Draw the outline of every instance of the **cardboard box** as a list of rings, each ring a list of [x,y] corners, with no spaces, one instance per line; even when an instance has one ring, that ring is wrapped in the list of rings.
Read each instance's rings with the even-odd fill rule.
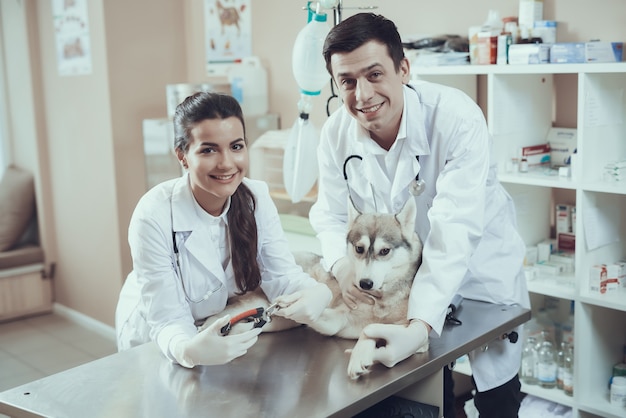
[[[575,153],[577,149],[577,130],[570,128],[550,128],[546,138],[550,148],[550,164],[553,168],[569,166],[571,162],[571,155]]]
[[[537,43],[535,44],[512,44],[509,48],[509,64],[518,64],[516,65],[549,63],[550,49],[550,44],[541,44]]]
[[[623,42],[604,42],[596,41],[594,42],[587,42],[585,45],[585,52],[586,62],[591,63],[616,62],[622,62]]]
[[[585,52],[585,43],[579,42],[577,43],[555,43],[550,48],[550,63],[586,63]]]

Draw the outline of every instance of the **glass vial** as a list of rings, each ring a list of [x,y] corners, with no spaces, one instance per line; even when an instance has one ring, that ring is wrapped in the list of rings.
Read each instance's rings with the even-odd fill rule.
[[[536,338],[530,335],[527,339],[523,348],[521,365],[520,376],[523,383],[531,385],[536,385],[537,381],[535,372],[537,364]]]
[[[573,396],[574,384],[574,360],[573,347],[568,344],[564,357],[564,362],[563,385],[563,390],[567,396]]]
[[[565,373],[565,356],[567,351],[568,345],[564,340],[560,346],[560,348],[557,354],[557,388],[563,389],[563,377]]]
[[[541,344],[538,354],[538,359],[537,378],[540,386],[544,388],[552,388],[556,387],[557,366],[555,353],[553,345],[549,340],[544,340]]]

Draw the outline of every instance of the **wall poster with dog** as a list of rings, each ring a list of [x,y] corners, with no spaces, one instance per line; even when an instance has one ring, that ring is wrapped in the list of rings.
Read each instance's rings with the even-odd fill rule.
[[[205,0],[205,38],[207,64],[216,63],[232,62],[252,55],[251,40],[251,0]]]

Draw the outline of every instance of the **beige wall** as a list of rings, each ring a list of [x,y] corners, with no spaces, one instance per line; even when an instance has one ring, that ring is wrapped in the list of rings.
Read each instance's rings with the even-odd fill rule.
[[[114,325],[113,315],[119,291],[125,277],[132,267],[126,239],[128,222],[135,204],[144,191],[145,180],[141,126],[142,119],[166,116],[165,85],[172,83],[205,81],[203,0],[172,1],[168,0],[88,0],[93,68],[92,75],[61,77],[57,72],[50,0],[0,0],[9,107],[9,129],[13,143],[12,160],[33,170],[38,177],[37,190],[47,258],[57,263],[55,290],[57,302],[107,324]],[[283,128],[291,126],[297,115],[298,90],[291,72],[291,51],[297,33],[305,24],[304,0],[252,0],[253,53],[260,57],[268,72],[270,111],[281,116]],[[344,0],[344,19],[357,11],[347,7],[377,5],[377,11],[394,20],[403,34],[464,34],[469,26],[483,23],[490,8],[498,9],[502,16],[517,15],[517,0],[476,0],[469,2],[447,0],[431,3],[414,1]],[[558,36],[561,42],[593,39],[626,40],[626,0],[546,0],[544,17],[559,21]],[[328,87],[314,103],[313,122],[320,127],[325,118],[325,103],[330,93]],[[572,80],[563,79],[556,88],[568,89]],[[556,118],[569,113],[557,110]]]

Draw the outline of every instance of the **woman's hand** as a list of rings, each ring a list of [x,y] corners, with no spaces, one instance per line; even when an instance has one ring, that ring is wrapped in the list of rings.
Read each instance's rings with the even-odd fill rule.
[[[176,343],[172,350],[172,354],[181,366],[190,368],[196,365],[218,365],[225,364],[240,356],[246,354],[248,349],[258,341],[258,336],[261,332],[261,328],[255,328],[240,334],[231,334],[224,336],[221,333],[221,328],[230,322],[230,315],[226,315],[216,321],[208,327],[200,332],[190,339],[180,341]]]

